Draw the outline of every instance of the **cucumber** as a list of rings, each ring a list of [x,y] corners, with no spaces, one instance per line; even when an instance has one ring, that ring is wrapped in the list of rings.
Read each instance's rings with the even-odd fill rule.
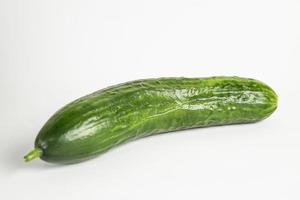
[[[96,92],[78,99],[63,107],[52,116],[41,129],[35,140],[35,148],[24,157],[26,162],[38,157],[47,162],[68,164],[83,161],[94,157],[118,145],[140,138],[156,134],[199,127],[257,122],[264,119],[273,113],[277,107],[277,95],[270,87],[263,83],[254,79],[235,77],[220,77],[198,78],[163,78],[139,80],[116,85]]]

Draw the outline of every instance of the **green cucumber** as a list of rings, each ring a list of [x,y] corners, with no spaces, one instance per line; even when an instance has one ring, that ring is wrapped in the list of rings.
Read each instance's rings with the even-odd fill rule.
[[[219,125],[247,123],[256,122],[264,119],[274,112],[277,106],[277,95],[270,87],[263,83],[254,79],[234,77],[211,77],[207,78],[166,78],[148,79],[133,81],[103,89],[74,101],[57,111],[43,126],[35,140],[35,149],[24,157],[26,162],[38,157],[45,161],[56,163],[76,163],[96,156],[118,145],[140,138],[156,134],[186,129]]]

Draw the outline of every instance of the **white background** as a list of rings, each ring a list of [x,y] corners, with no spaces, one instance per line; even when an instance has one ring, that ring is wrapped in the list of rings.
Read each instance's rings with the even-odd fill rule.
[[[0,199],[27,200],[84,199],[107,200],[127,199],[134,200],[172,199],[239,200],[300,200],[300,124],[299,120],[300,88],[300,0],[292,0],[148,0],[0,0]],[[256,124],[197,129],[150,137],[124,145],[90,161],[74,165],[64,166],[53,165],[37,160],[27,164],[23,163],[22,156],[32,148],[35,137],[41,127],[50,116],[63,105],[81,96],[110,85],[140,78],[171,76],[202,77],[215,75],[235,75],[254,78],[264,81],[275,89],[280,98],[278,110],[268,119]]]

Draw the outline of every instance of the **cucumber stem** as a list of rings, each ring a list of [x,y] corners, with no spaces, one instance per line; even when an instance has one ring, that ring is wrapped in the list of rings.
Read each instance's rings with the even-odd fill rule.
[[[36,158],[41,156],[42,154],[42,150],[38,148],[35,148],[26,155],[24,157],[25,162],[28,162]]]

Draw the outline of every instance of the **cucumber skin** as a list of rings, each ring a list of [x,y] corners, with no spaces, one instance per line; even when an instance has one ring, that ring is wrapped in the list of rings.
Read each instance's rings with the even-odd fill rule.
[[[259,121],[264,119],[274,112],[277,107],[277,95],[270,87],[263,83],[253,79],[234,77],[210,77],[208,78],[168,78],[148,79],[133,81],[103,89],[74,101],[57,111],[46,123],[40,131],[35,141],[35,147],[42,150],[41,159],[48,162],[69,164],[89,159],[106,151],[120,144],[143,137],[160,133],[199,127],[204,127],[218,125],[249,123]]]

